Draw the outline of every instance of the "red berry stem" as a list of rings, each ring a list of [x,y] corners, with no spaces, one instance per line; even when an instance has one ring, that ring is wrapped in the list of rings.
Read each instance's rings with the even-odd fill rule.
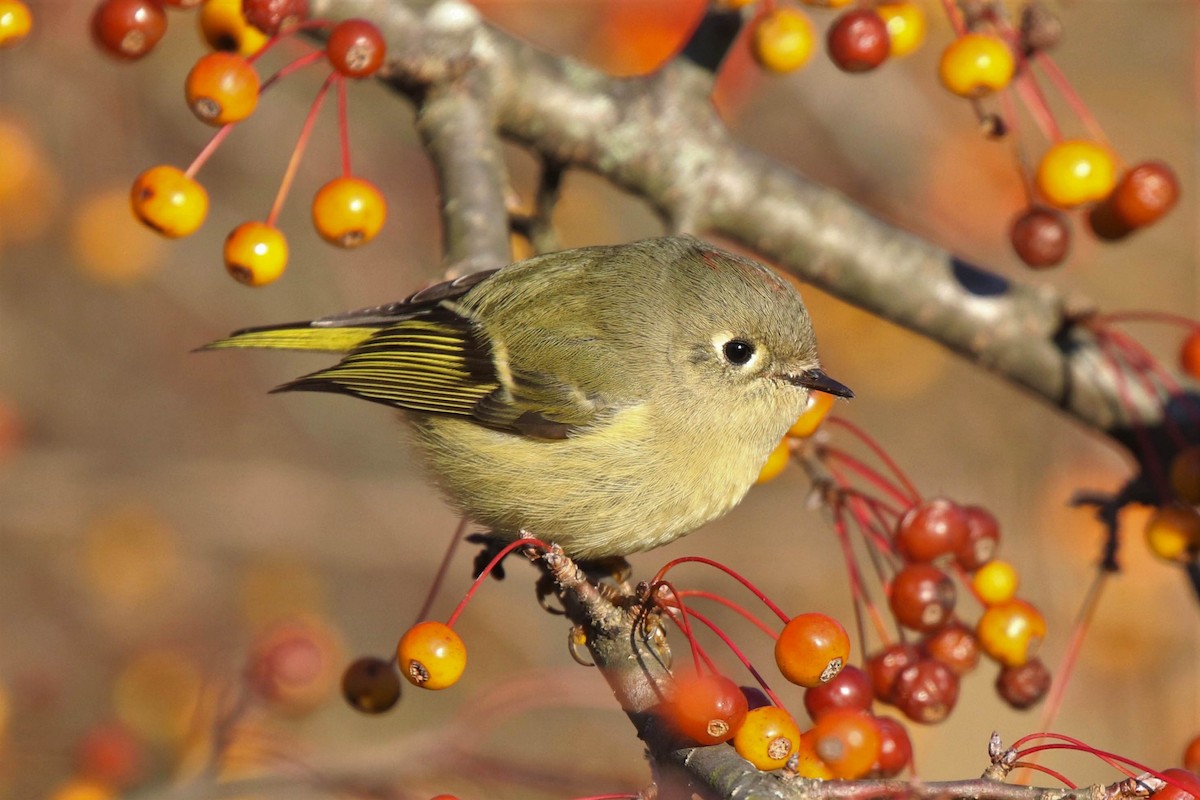
[[[686,609],[686,605],[673,585],[669,581],[661,580],[656,580],[650,584],[651,596],[660,608],[667,612],[667,616],[678,626],[688,642],[692,653],[695,671],[699,675],[702,671],[702,662],[713,673],[717,672],[715,665],[699,643],[695,638]],[[660,600],[659,596],[664,590],[673,602],[669,603]]]
[[[1079,787],[1059,772],[1050,768],[1040,765],[1035,762],[1017,761],[1011,766],[1014,768],[1023,768],[1043,773],[1061,782],[1069,788],[1074,790]]]
[[[337,80],[339,140],[343,178],[352,176],[348,128],[348,110],[347,89],[345,76],[335,71],[335,75]]]
[[[826,421],[826,425],[834,425],[842,427],[855,436],[874,453],[894,475],[910,496],[908,502],[913,503],[921,501],[921,494],[895,461],[876,440],[859,427],[839,416],[830,416]]]
[[[295,33],[307,30],[332,29],[336,24],[330,20],[318,19],[316,20],[307,20],[292,26],[270,37],[259,50],[247,57],[246,61],[252,64],[281,41],[290,37]],[[318,51],[318,55],[323,55],[323,51]]]
[[[887,494],[904,508],[910,506],[914,501],[880,473],[845,451],[836,448],[825,446],[819,452],[827,461],[831,459],[840,462],[858,476]],[[838,481],[844,484],[849,485],[847,481]],[[900,511],[896,511],[896,516],[900,516]],[[825,465],[832,470],[832,465]],[[891,506],[884,506],[890,510]]]
[[[1099,567],[1097,573],[1088,589],[1080,608],[1073,622],[1065,650],[1053,673],[1055,677],[1039,723],[1041,729],[1046,730],[1053,724],[1061,708],[1064,697],[1087,634],[1090,630],[1104,589],[1107,585],[1108,578],[1114,573]]]
[[[1043,51],[1038,51],[1032,58],[1033,63],[1042,71],[1066,103],[1087,129],[1090,137],[1116,154],[1116,150],[1109,145],[1109,141],[1102,128],[1082,98],[1053,59]]]
[[[1185,400],[1181,405],[1188,414],[1193,425],[1200,427],[1200,411],[1185,393],[1181,385],[1170,372],[1161,365],[1150,352],[1133,338],[1122,332],[1110,329],[1101,332],[1117,348],[1130,364],[1142,384],[1143,390],[1150,394],[1158,394],[1159,387],[1168,394]],[[1176,446],[1181,449],[1189,444],[1188,439],[1179,428],[1177,423],[1170,416],[1164,415],[1163,424]]]
[[[318,91],[307,114],[297,141],[290,158],[272,207],[266,219],[266,224],[274,227],[287,195],[294,181],[304,151],[310,138],[317,114],[331,86],[338,78],[332,71]]]
[[[954,31],[956,36],[962,36],[967,33],[965,22],[961,11],[953,0],[942,0],[943,9]]]
[[[324,55],[322,51],[317,51],[297,58],[281,68],[261,83],[259,93],[260,97],[268,88],[284,78],[299,70],[323,59]]]
[[[1058,142],[1063,140],[1063,134],[1049,107],[1044,94],[1034,75],[1028,70],[1022,70],[1016,77],[1013,82],[1018,94],[1043,135],[1051,142]]]
[[[1018,757],[1022,757],[1036,753],[1058,750],[1065,750],[1090,754],[1129,777],[1135,777],[1140,772],[1153,774],[1157,777],[1161,777],[1158,773],[1142,765],[1135,761],[1111,752],[1100,750],[1068,737],[1052,734],[1068,741],[1068,743],[1049,743],[1032,746],[1018,753]]]
[[[886,646],[893,642],[886,624],[875,603],[866,593],[861,573],[851,545],[845,518],[845,500],[840,500],[835,504],[833,522],[835,533],[841,547],[849,576],[860,652],[865,653],[871,652],[867,645],[866,630],[862,614],[865,608],[880,641]],[[865,521],[852,510],[861,529]]]
[[[186,177],[193,179],[198,172],[229,134],[236,123],[231,123],[218,129],[184,172]]]
[[[754,584],[731,568],[714,560],[697,556],[687,556],[674,559],[663,566],[651,581],[652,585],[662,582],[667,572],[674,567],[686,563],[699,563],[719,570],[740,583],[773,612],[785,623],[789,620],[788,615],[758,588]]]
[[[468,523],[467,517],[463,517],[456,527],[440,563],[422,606],[416,617],[414,624],[427,619],[432,606],[440,590],[452,559],[461,541]],[[396,657],[393,652],[393,661]]]
[[[690,608],[685,608],[683,612],[709,628],[727,647],[751,674],[775,707],[783,708],[782,702],[772,690],[764,678],[754,666],[745,654],[719,626],[705,615]]]
[[[1092,326],[1104,327],[1112,323],[1137,322],[1153,322],[1177,325],[1186,329],[1189,333],[1200,330],[1200,322],[1187,316],[1167,312],[1135,310],[1131,311],[1111,312],[1095,315],[1088,320]]]
[[[737,613],[765,634],[774,640],[778,638],[778,633],[771,628],[762,620],[745,607],[725,597],[709,591],[708,590],[678,590],[677,595],[682,598],[701,598],[716,602]]]
[[[482,583],[490,574],[495,567],[510,553],[520,548],[529,547],[544,551],[551,549],[547,544],[536,538],[531,537],[527,538],[521,538],[509,543],[497,553],[476,578],[447,620],[446,625],[452,627]]]

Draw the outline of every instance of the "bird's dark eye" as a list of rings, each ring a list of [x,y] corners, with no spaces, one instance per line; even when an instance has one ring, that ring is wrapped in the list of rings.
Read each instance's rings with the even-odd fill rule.
[[[725,343],[723,347],[723,353],[726,359],[732,364],[740,366],[749,362],[754,354],[755,350],[754,345],[742,340],[734,339]]]

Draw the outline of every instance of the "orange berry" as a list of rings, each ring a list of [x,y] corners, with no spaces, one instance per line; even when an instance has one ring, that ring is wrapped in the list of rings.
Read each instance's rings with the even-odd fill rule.
[[[224,247],[224,258],[227,271],[238,281],[250,286],[263,286],[279,278],[285,270],[288,256],[287,240],[278,229],[265,223],[252,221],[241,224],[228,235]]]
[[[760,471],[755,483],[762,484],[774,479],[785,469],[789,462],[791,453],[789,444],[785,436],[777,445],[768,456]]]
[[[1193,378],[1200,380],[1200,327],[1188,335],[1181,346],[1180,357],[1180,364],[1182,369]]]
[[[880,756],[881,740],[879,729],[872,715],[862,711],[847,709],[828,713],[815,723],[813,730],[813,745],[817,755],[829,768],[836,779],[857,779],[866,775],[873,767]]]
[[[1065,209],[1105,198],[1113,188],[1116,180],[1115,163],[1112,155],[1108,149],[1097,143],[1085,140],[1065,140],[1054,145],[1043,155],[1036,172],[1036,183],[1040,192],[1052,206]]]
[[[367,180],[349,177],[341,177],[328,182],[317,191],[312,204],[312,218],[317,231],[327,241],[342,248],[353,248],[372,240],[383,226],[386,215],[386,202],[377,188]]]
[[[982,97],[1006,87],[1013,77],[1015,66],[1012,50],[1004,40],[993,34],[969,33],[957,38],[943,51],[939,65],[939,77],[943,85],[954,94],[968,98]]]
[[[829,8],[841,8],[849,5],[855,0],[803,0],[804,4]]]
[[[246,21],[242,9],[242,0],[206,0],[197,13],[197,20],[202,37],[211,48],[218,51],[233,52],[247,57],[257,52],[265,45],[269,37]]]
[[[677,678],[670,697],[664,706],[666,718],[676,732],[682,736],[701,745],[719,744],[733,738],[742,726],[747,716],[747,700],[739,687],[726,677],[715,674],[702,675],[694,673]]]
[[[801,734],[798,726],[786,710],[773,706],[766,706],[750,710],[733,740],[735,751],[760,770],[781,769],[799,745]]]
[[[1007,602],[1015,596],[1019,581],[1018,573],[1013,565],[1005,561],[997,559],[982,565],[972,577],[972,585],[981,602],[989,606]]]
[[[1200,735],[1196,735],[1188,744],[1185,749],[1182,761],[1185,768],[1191,772],[1200,774]]]
[[[805,613],[792,618],[784,627],[775,645],[775,659],[782,674],[791,682],[806,687],[814,687],[833,679],[841,670],[850,655],[850,640],[844,628],[834,618],[818,613]]]
[[[413,626],[401,638],[397,647],[398,662],[401,673],[412,684],[424,689],[439,690],[454,685],[464,672],[466,664],[466,650],[464,641],[447,625],[434,621],[425,621]]]
[[[1172,460],[1169,471],[1169,481],[1176,496],[1182,501],[1193,505],[1200,504],[1200,445],[1194,445],[1181,450]]]
[[[885,2],[876,6],[875,11],[886,24],[890,41],[890,56],[895,57],[907,56],[916,50],[924,42],[926,27],[926,20],[923,10],[916,3],[905,0],[901,2]]]
[[[14,46],[28,35],[32,27],[32,16],[28,7],[19,0],[0,0],[0,47]]]
[[[191,235],[201,226],[207,214],[208,198],[205,189],[196,181],[177,168],[167,165],[159,165],[146,170],[135,179],[131,191],[131,205],[135,216],[146,225],[166,237],[177,238]]]
[[[188,105],[200,120],[216,127],[241,121],[250,115],[257,105],[259,89],[259,79],[254,67],[244,58],[233,53],[218,52],[208,54],[199,59],[187,76],[185,90]]]
[[[1022,666],[1035,656],[1046,634],[1046,623],[1040,612],[1029,603],[1022,600],[1014,599],[1008,602],[988,607],[977,622],[976,633],[982,650],[1004,666],[1015,667]]]
[[[778,73],[786,73],[804,66],[810,59],[814,51],[816,39],[812,24],[807,15],[796,9],[781,7],[763,14],[754,26],[751,43],[752,53],[757,62],[765,69]]]
[[[1171,561],[1191,561],[1200,550],[1200,513],[1194,507],[1187,505],[1173,505],[1157,509],[1147,521],[1144,533],[1148,547],[1153,554],[1164,560]]]
[[[835,400],[834,396],[825,392],[812,392],[809,397],[809,401],[804,410],[788,431],[787,436],[799,438],[807,438],[813,435],[832,408]]]

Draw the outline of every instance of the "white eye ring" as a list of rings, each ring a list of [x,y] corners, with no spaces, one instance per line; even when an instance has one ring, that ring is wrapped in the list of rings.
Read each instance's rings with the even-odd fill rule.
[[[744,368],[749,366],[755,362],[759,356],[758,348],[751,342],[744,338],[729,334],[723,334],[713,338],[714,347],[725,362],[735,367]]]

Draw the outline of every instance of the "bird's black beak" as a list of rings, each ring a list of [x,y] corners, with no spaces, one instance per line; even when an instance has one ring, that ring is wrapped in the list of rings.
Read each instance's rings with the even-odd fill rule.
[[[813,368],[796,375],[787,374],[782,377],[792,384],[832,395],[849,399],[854,397],[854,393],[850,388],[828,376],[824,371],[818,368]]]

